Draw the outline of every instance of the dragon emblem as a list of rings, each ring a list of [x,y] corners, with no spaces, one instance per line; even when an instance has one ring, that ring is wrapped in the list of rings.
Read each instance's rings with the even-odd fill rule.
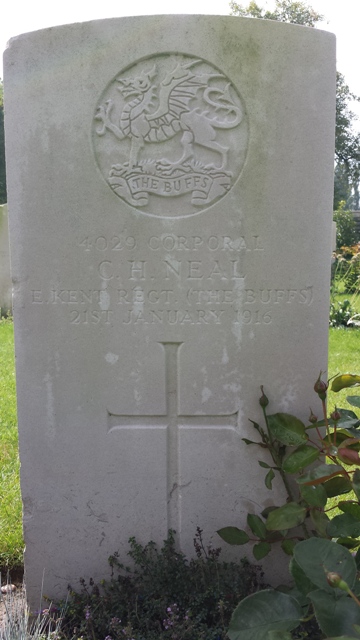
[[[225,75],[201,59],[178,54],[165,56],[156,56],[140,62],[115,78],[105,91],[97,107],[94,119],[94,143],[96,156],[103,175],[114,192],[130,204],[153,215],[185,215],[192,214],[213,203],[228,192],[244,161],[247,141],[247,122],[241,99],[234,87]]]

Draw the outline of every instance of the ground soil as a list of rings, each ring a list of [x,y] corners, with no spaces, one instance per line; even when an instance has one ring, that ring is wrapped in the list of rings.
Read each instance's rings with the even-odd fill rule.
[[[8,584],[12,584],[17,588],[11,594],[1,593],[0,600],[0,626],[3,625],[6,618],[6,612],[9,607],[10,601],[13,609],[19,610],[20,601],[24,599],[24,593],[25,589],[23,579],[23,568],[17,568],[10,571],[6,569],[1,569],[1,585],[4,586]]]

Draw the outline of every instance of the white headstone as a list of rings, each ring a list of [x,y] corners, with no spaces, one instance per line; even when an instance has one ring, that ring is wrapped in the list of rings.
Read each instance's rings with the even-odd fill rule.
[[[252,432],[249,418],[261,420],[258,402],[261,383],[273,401],[273,410],[293,412],[305,418],[314,402],[312,387],[320,369],[326,369],[331,235],[335,91],[335,38],[327,32],[273,22],[232,17],[164,16],[106,20],[53,28],[14,38],[5,54],[5,81],[8,185],[13,267],[22,494],[24,503],[26,582],[31,602],[36,603],[44,571],[46,594],[54,598],[81,576],[105,577],[108,556],[118,549],[125,554],[128,537],[135,535],[142,542],[163,540],[169,528],[177,529],[180,547],[189,554],[197,525],[218,545],[216,530],[224,525],[244,525],[248,509],[256,513],[276,499],[264,488],[264,473],[257,463],[259,453],[241,440]]]

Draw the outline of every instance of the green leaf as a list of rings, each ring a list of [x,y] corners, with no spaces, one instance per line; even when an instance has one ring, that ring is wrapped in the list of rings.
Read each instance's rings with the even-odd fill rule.
[[[327,500],[327,495],[324,486],[326,486],[321,484],[316,486],[308,485],[300,485],[300,489],[301,497],[306,501],[309,506],[318,507],[325,507]]]
[[[262,542],[255,544],[253,548],[253,554],[256,560],[258,561],[265,557],[271,550],[271,545],[267,542],[262,541]]]
[[[270,531],[277,531],[285,529],[290,529],[299,525],[304,521],[306,514],[306,508],[295,502],[290,502],[275,510],[269,513],[266,523],[266,528]]]
[[[248,514],[247,519],[248,526],[249,526],[254,535],[263,540],[266,538],[267,532],[265,524],[262,519],[258,516],[254,514]]]
[[[236,527],[229,526],[221,529],[217,531],[218,535],[226,542],[231,545],[241,545],[245,544],[249,541],[249,537],[247,533],[243,530],[241,530]]]
[[[350,550],[359,547],[360,541],[360,540],[356,538],[346,537],[339,537],[336,541],[338,545],[339,544]]]
[[[360,376],[357,375],[347,374],[336,376],[332,382],[331,391],[338,392],[345,388],[356,386],[360,383]]]
[[[352,487],[358,500],[360,500],[360,469],[356,469],[356,470],[353,475],[352,482]]]
[[[287,534],[287,530],[282,530],[280,531],[276,531],[268,532],[266,539],[266,541],[270,543],[281,542]]]
[[[344,513],[350,513],[356,520],[360,521],[360,505],[356,503],[348,501],[342,501],[338,503],[338,508]]]
[[[270,469],[265,478],[265,485],[270,491],[272,488],[272,482],[275,476],[273,469]]]
[[[328,516],[321,510],[315,509],[311,509],[310,514],[311,519],[315,527],[316,531],[320,537],[326,538],[328,537],[327,530],[327,526],[330,520]]]
[[[341,418],[338,422],[338,427],[339,427],[353,433],[355,436],[359,435],[358,428],[360,426],[360,422],[357,416],[353,411],[346,409],[338,409],[339,413],[341,414]]]
[[[338,408],[338,412],[340,413],[341,417],[339,421],[337,421],[337,426],[343,429],[349,430],[350,428],[360,426],[360,422],[358,418],[354,412],[350,410],[346,409],[342,409]],[[322,420],[318,422],[314,425],[310,425],[307,429],[314,427],[322,427],[327,425],[325,424],[331,425],[335,424],[334,420],[329,417],[326,421]]]
[[[287,456],[282,465],[282,469],[287,473],[291,474],[295,473],[311,464],[318,459],[320,452],[318,449],[308,445],[301,445]]]
[[[358,570],[360,570],[360,548],[359,548],[355,556],[355,560],[356,564]]]
[[[279,585],[276,590],[289,595],[293,597],[299,603],[303,610],[303,619],[307,615],[307,611],[309,608],[310,604],[307,598],[304,594],[300,592],[296,586],[291,587],[287,585]],[[315,591],[315,588],[311,589]]]
[[[298,564],[294,559],[293,556],[290,561],[289,568],[291,574],[295,582],[297,588],[305,597],[310,592],[316,590],[316,585],[309,579],[301,568]]]
[[[276,506],[272,505],[267,507],[261,512],[261,514],[265,520],[268,518],[269,513],[279,508]]]
[[[319,625],[322,631],[328,636],[339,634],[348,634],[354,637],[354,629],[353,624],[360,624],[360,607],[350,598],[344,595],[338,599],[334,593],[329,593],[321,590],[317,590],[308,595],[313,604],[315,610],[315,614]]]
[[[344,514],[336,516],[330,521],[327,527],[327,532],[328,536],[335,538],[344,537],[356,537],[360,536],[360,521],[351,514],[349,513],[344,513]]]
[[[355,561],[351,554],[348,550],[332,541],[313,537],[298,543],[294,549],[294,559],[310,581],[318,588],[332,593],[334,591],[338,594],[342,593],[339,589],[335,589],[328,584],[326,577],[326,572],[333,572],[338,573],[351,589],[355,582],[356,572],[356,566]]]
[[[346,398],[348,403],[351,405],[359,408],[360,406],[360,396],[349,396]]]
[[[358,420],[358,418],[356,414],[352,410],[346,409],[338,408],[339,413],[341,414],[341,418],[339,422],[338,420],[338,424],[340,424],[345,420],[347,419]]]
[[[281,632],[290,631],[299,625],[302,614],[302,609],[295,599],[288,595],[272,590],[263,590],[249,596],[242,600],[233,612],[228,632],[229,640],[268,640],[270,631],[277,631]]]
[[[286,554],[292,556],[294,548],[297,543],[295,540],[286,539],[282,541],[281,546],[281,547]]]
[[[300,477],[296,479],[299,484],[306,484],[315,486],[324,482],[338,475],[344,475],[345,472],[341,466],[333,464],[320,464],[315,468],[304,474]]]
[[[285,631],[281,631],[275,630],[277,631],[269,631],[268,634],[268,640],[292,640],[292,636],[290,632]]]
[[[262,461],[258,461],[258,463],[262,468],[271,469],[272,467],[268,464]]]
[[[338,429],[336,433],[336,442],[334,442],[334,432],[333,432],[329,435],[328,435],[323,438],[323,442],[331,446],[335,445],[338,446],[343,442],[349,438],[349,432],[344,430],[340,430]]]
[[[325,482],[323,486],[326,492],[327,497],[329,498],[348,493],[352,490],[352,485],[348,478],[343,476],[337,476]],[[359,472],[360,475],[360,470],[357,470],[355,473]],[[359,491],[360,489],[360,481],[359,483]]]
[[[326,640],[359,640],[359,636],[356,637],[347,635],[346,636],[342,635],[343,636],[338,636],[329,638]],[[354,630],[358,630],[355,628],[358,626],[354,625]]]
[[[290,446],[298,446],[307,441],[308,437],[306,432],[304,423],[296,417],[286,413],[277,413],[272,415],[268,416],[268,422],[269,428],[272,438],[277,440],[283,444]]]
[[[353,427],[346,425],[345,427],[348,434],[354,437],[359,438],[360,433],[358,428],[360,425],[359,421],[357,421],[357,422]]]

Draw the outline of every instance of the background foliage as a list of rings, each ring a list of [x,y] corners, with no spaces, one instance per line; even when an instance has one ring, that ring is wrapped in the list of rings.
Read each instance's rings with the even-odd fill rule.
[[[284,0],[276,0],[274,12],[262,8],[253,0],[245,7],[232,0],[230,6],[232,15],[237,15],[243,17],[249,17],[273,20],[295,24],[299,24],[304,26],[313,27],[325,17],[318,13],[311,7],[302,1]]]
[[[355,244],[359,240],[355,221],[350,211],[345,209],[346,205],[345,200],[341,200],[337,208],[334,212],[333,220],[336,222],[336,248],[339,249],[346,246],[349,247]]]
[[[338,209],[341,201],[345,199],[346,207],[353,210],[359,210],[360,206],[359,195],[360,169],[360,134],[354,131],[353,123],[356,118],[350,107],[351,102],[355,100],[360,102],[360,98],[353,94],[346,83],[343,75],[338,72],[337,77],[336,108],[335,154],[336,165],[335,170],[334,193],[334,210]]]
[[[152,541],[143,547],[135,538],[130,538],[130,556],[133,568],[127,568],[120,562],[116,554],[109,559],[113,571],[112,579],[102,582],[100,589],[91,579],[88,585],[81,579],[82,588],[77,592],[70,588],[71,597],[62,628],[65,638],[90,640],[105,638],[109,640],[213,640],[225,640],[227,627],[233,610],[240,599],[262,587],[260,570],[245,560],[233,564],[219,561],[220,550],[205,546],[202,539],[202,531],[198,527],[194,541],[196,557],[189,560],[180,552],[176,550],[174,532],[170,531],[160,550]]]

